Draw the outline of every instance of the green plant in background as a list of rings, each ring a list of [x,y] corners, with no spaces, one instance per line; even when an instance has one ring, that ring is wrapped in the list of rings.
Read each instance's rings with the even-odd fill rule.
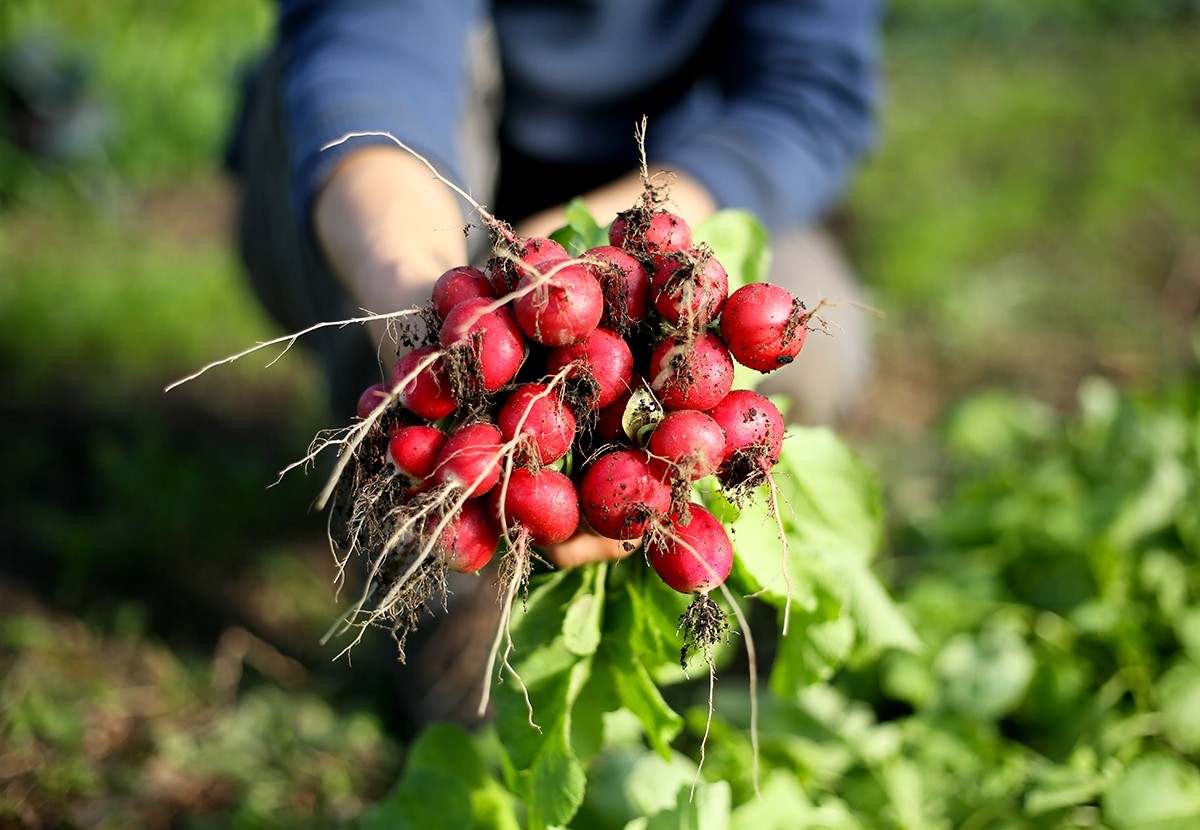
[[[373,713],[337,710],[312,691],[263,683],[234,696],[242,653],[218,648],[217,672],[193,659],[183,659],[147,637],[137,609],[126,605],[105,631],[35,608],[7,608],[0,625],[0,744],[4,749],[3,786],[0,790],[0,825],[117,828],[161,826],[169,816],[189,815],[188,827],[322,828],[344,826],[380,795],[396,762],[397,750]]]
[[[1191,330],[1200,203],[1182,183],[1200,173],[1200,128],[1193,105],[1200,67],[1193,57],[1197,17],[1183,18],[1173,30],[1146,24],[1115,29],[1050,24],[1051,10],[1092,4],[953,4],[899,3],[886,48],[888,101],[882,112],[880,147],[855,186],[844,223],[855,258],[886,317],[879,325],[881,355],[896,354],[899,371],[920,371],[931,380],[922,392],[942,404],[939,392],[1001,381],[1044,400],[1065,406],[1079,378],[1094,373],[1129,379],[1161,377],[1192,355]],[[1027,15],[1044,20],[1029,30],[986,24],[1007,14],[1009,20]],[[1171,4],[1122,4],[1130,13]]]
[[[1120,388],[1172,375],[1198,358],[1193,295],[1197,237],[1196,4],[1190,0],[964,4],[892,0],[883,138],[841,219],[853,255],[887,317],[879,326],[881,401],[865,436],[895,525],[885,566],[900,587],[903,616],[925,648],[870,661],[896,627],[891,603],[872,605],[861,553],[840,574],[819,556],[793,552],[799,594],[788,639],[759,636],[760,658],[777,669],[759,692],[760,799],[751,793],[750,709],[738,636],[724,649],[701,781],[689,800],[708,709],[706,682],[678,683],[671,607],[649,607],[637,637],[619,634],[653,587],[623,571],[548,579],[540,589],[579,608],[541,653],[542,728],[572,749],[527,733],[522,700],[494,730],[475,736],[437,726],[411,746],[406,771],[384,799],[396,752],[375,723],[387,704],[362,717],[344,710],[315,682],[296,691],[250,677],[235,700],[217,701],[201,693],[214,679],[192,643],[171,654],[152,633],[121,639],[6,611],[0,626],[0,754],[29,799],[0,802],[0,824],[32,805],[59,824],[81,814],[95,826],[123,826],[119,812],[141,794],[183,826],[356,826],[368,802],[380,803],[360,824],[403,827],[437,794],[443,809],[432,826],[477,827],[519,827],[531,806],[576,828],[1038,828],[1189,829],[1198,825],[1200,604],[1197,600],[1197,393],[1194,379],[1159,394],[1126,394]],[[104,155],[91,161],[49,166],[0,152],[0,177],[21,194],[0,212],[0,351],[6,432],[3,524],[7,555],[69,563],[70,578],[53,595],[77,610],[96,600],[105,575],[184,573],[195,588],[227,589],[220,567],[262,547],[307,575],[294,589],[275,566],[246,570],[245,578],[269,585],[266,611],[311,609],[280,624],[313,639],[326,620],[328,587],[275,531],[311,493],[303,480],[265,496],[255,474],[287,462],[318,420],[306,367],[245,364],[161,407],[162,382],[272,333],[237,280],[212,182],[236,91],[236,71],[262,44],[273,12],[270,2],[0,2],[0,39],[6,45],[50,32],[108,118]],[[879,496],[865,467],[828,435],[806,432],[797,446],[834,464],[858,531],[843,541],[856,552],[881,543]],[[931,418],[945,400],[998,379],[1018,391],[967,397],[934,447],[891,433],[915,396]],[[226,795],[206,805],[149,788],[182,767],[204,771],[187,780]],[[583,676],[622,700],[613,713],[563,680]],[[503,736],[523,735],[511,752],[540,761],[538,779],[506,766]],[[750,604],[760,632],[777,627],[777,598]],[[773,533],[743,516],[743,547]],[[1118,380],[1085,384],[1074,415],[1077,378],[1092,371]],[[89,612],[103,630],[114,615],[103,605]],[[624,670],[633,649],[653,671]],[[766,581],[761,570],[739,569],[744,584]],[[936,499],[919,474],[939,471]],[[533,786],[546,780],[568,784],[549,795]],[[183,205],[173,222],[164,195]]]
[[[0,52],[39,51],[37,62],[51,78],[74,72],[78,97],[103,112],[105,127],[101,149],[90,151],[84,171],[103,177],[114,176],[124,184],[160,185],[211,173],[220,158],[223,137],[236,100],[238,75],[264,44],[274,13],[270,2],[205,2],[127,0],[104,6],[79,2],[47,3],[36,0],[10,0],[0,11]],[[49,81],[39,86],[42,104],[53,112],[55,82]],[[46,186],[44,177],[36,177],[22,195],[37,198],[36,188]],[[0,153],[2,163],[18,164],[17,157]],[[10,143],[0,138],[0,148]]]
[[[913,713],[894,721],[904,736],[906,756],[931,786],[926,809],[956,827],[1084,827],[1102,823],[1118,829],[1193,827],[1200,823],[1200,665],[1196,639],[1200,613],[1200,385],[1192,378],[1158,394],[1124,395],[1107,382],[1092,379],[1080,388],[1078,414],[1065,418],[1030,400],[999,393],[980,394],[962,403],[945,426],[945,451],[952,466],[945,497],[911,520],[899,540],[903,608],[928,645],[924,653],[890,655],[878,679],[883,710],[899,700]]]

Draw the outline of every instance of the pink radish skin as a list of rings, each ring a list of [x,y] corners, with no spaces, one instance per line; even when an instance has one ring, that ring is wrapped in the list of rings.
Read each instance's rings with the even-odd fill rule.
[[[449,378],[445,371],[443,361],[439,357],[435,362],[423,369],[399,391],[398,398],[403,406],[420,417],[431,421],[446,417],[456,410],[457,404]],[[392,373],[392,385],[395,386],[408,376],[425,360],[437,350],[434,346],[422,346],[400,357]]]
[[[532,237],[519,241],[510,253],[516,260],[498,257],[489,264],[489,279],[497,296],[503,296],[513,289],[521,277],[535,272],[544,271],[544,263],[556,260],[570,258],[567,250],[559,243],[544,237]]]
[[[463,342],[474,344],[475,336],[480,337],[476,353],[479,359],[483,386],[489,392],[495,391],[511,380],[520,368],[524,358],[524,340],[508,309],[504,307],[487,311],[493,301],[485,298],[476,298],[463,301],[452,308],[445,318],[438,340],[445,348]]]
[[[580,519],[579,496],[573,482],[563,473],[548,469],[532,472],[524,468],[515,468],[506,483],[496,486],[488,495],[490,509],[501,523],[501,527],[519,525],[527,530],[533,543],[542,546],[557,544],[570,538],[578,527]]]
[[[681,410],[668,413],[656,426],[647,445],[651,455],[673,465],[677,475],[689,481],[695,481],[716,472],[724,455],[725,435],[721,428],[710,416],[696,410]]]
[[[689,345],[686,340],[667,338],[660,342],[652,353],[648,371],[651,388],[667,410],[695,409],[707,410],[717,405],[731,390],[733,381],[733,361],[728,351],[715,335],[705,331]]]
[[[430,478],[436,465],[438,455],[446,443],[447,437],[445,433],[434,427],[426,425],[414,425],[400,428],[393,433],[388,443],[388,457],[393,467],[405,482],[403,489],[406,496],[415,495],[428,489],[431,484]]]
[[[792,294],[782,287],[766,283],[752,283],[739,288],[728,299],[721,314],[720,327],[722,338],[738,363],[761,372],[769,372],[791,363],[803,347],[807,332],[807,315],[804,305]]]
[[[554,260],[540,264],[541,271],[551,276],[529,275],[521,277],[516,286],[518,292],[533,285],[538,286],[512,302],[517,323],[528,338],[547,346],[563,346],[581,341],[595,330],[603,314],[603,294],[596,278],[581,264],[564,265],[565,260]]]
[[[778,461],[781,450],[784,431],[784,421],[777,408],[770,400],[750,390],[734,390],[708,413],[724,432],[726,437],[721,459],[721,468],[726,470],[738,451],[759,448],[764,452],[766,461],[772,466]]]
[[[501,431],[492,424],[474,423],[460,428],[448,437],[437,457],[432,477],[436,483],[450,485],[464,489],[469,497],[476,497],[485,494],[497,483],[500,473],[501,447],[503,441]]]
[[[524,241],[519,259],[523,267],[521,276],[528,272],[524,268],[531,268],[544,271],[544,264],[552,261],[569,258],[568,250],[559,243],[546,237],[529,237]]]
[[[549,464],[564,456],[569,449],[576,431],[576,419],[569,405],[559,399],[557,391],[547,392],[548,386],[540,383],[530,383],[518,387],[502,406],[497,417],[497,423],[506,442],[511,441],[517,436],[520,423],[520,432],[541,464]]]
[[[628,344],[624,339],[612,331],[602,328],[598,328],[578,343],[551,349],[547,356],[547,373],[556,374],[571,363],[578,362],[578,368],[571,373],[571,377],[578,377],[581,372],[589,374],[595,379],[599,387],[596,403],[597,408],[607,407],[630,388],[634,372],[634,359]]]
[[[609,452],[595,461],[585,474],[579,486],[582,512],[588,523],[599,534],[611,539],[624,540],[639,538],[644,533],[650,520],[666,515],[670,509],[671,487],[655,474],[649,457],[641,450],[623,449]]]
[[[384,383],[378,383],[370,386],[363,391],[357,403],[356,412],[358,418],[363,421],[370,416],[389,394],[389,389]]]
[[[666,211],[657,211],[651,217],[649,225],[643,238],[643,243],[648,254],[654,257],[674,253],[689,248],[692,243],[692,232],[687,222],[677,215]]]
[[[691,504],[690,509],[691,520],[685,525],[673,520],[670,532],[649,542],[647,553],[651,566],[668,586],[683,594],[705,594],[725,582],[732,570],[733,554],[730,538],[724,528],[708,510],[697,504]]]
[[[596,247],[585,252],[586,267],[600,282],[604,297],[604,308],[600,326],[624,333],[648,316],[650,307],[650,278],[645,269],[637,259],[619,247],[609,245]]]
[[[464,503],[458,514],[442,531],[434,548],[434,553],[442,559],[450,570],[461,573],[475,573],[489,563],[499,542],[500,530],[484,499],[470,499]],[[430,531],[436,528],[437,522],[430,519]]]
[[[490,299],[496,296],[486,275],[480,269],[470,266],[458,266],[443,273],[434,284],[431,294],[435,312],[439,318],[444,320],[451,309],[461,302],[469,299],[482,298]]]
[[[664,319],[673,324],[684,324],[693,329],[701,328],[719,315],[728,295],[728,276],[720,262],[711,253],[692,250],[682,255],[661,259],[651,278],[651,290],[655,308]]]
[[[653,212],[644,228],[633,227],[630,222],[631,212],[625,212],[618,215],[610,227],[609,236],[610,244],[624,249],[637,256],[643,256],[655,261],[660,257],[688,249],[692,243],[692,235],[690,227],[680,216],[661,210]],[[641,235],[636,234],[641,229]]]

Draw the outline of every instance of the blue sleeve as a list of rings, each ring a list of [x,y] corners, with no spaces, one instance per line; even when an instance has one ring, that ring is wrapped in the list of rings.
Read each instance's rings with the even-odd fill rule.
[[[664,130],[657,136],[651,123],[647,151],[652,161],[689,173],[707,187],[721,206],[750,209],[771,228],[810,222],[827,210],[841,193],[851,169],[873,142],[877,81],[879,3],[871,0],[743,0],[735,5],[732,52],[709,106],[694,107],[694,113],[665,121]]]
[[[321,147],[352,132],[388,132],[430,160],[446,178],[457,180],[460,169],[457,130],[466,87],[466,52],[469,32],[482,14],[481,0],[282,0],[279,39],[283,63],[282,90],[283,116],[290,146],[290,185],[298,216],[307,223],[313,197],[340,159],[363,143],[390,144],[384,137],[357,138],[325,151]]]

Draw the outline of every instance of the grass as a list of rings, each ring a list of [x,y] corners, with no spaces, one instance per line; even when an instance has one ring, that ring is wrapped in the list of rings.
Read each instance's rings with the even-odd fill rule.
[[[0,756],[5,785],[0,825],[32,809],[44,822],[104,826],[140,792],[158,793],[164,823],[188,816],[189,826],[332,826],[350,821],[387,778],[395,757],[379,711],[354,714],[344,675],[313,670],[330,657],[315,644],[334,607],[320,520],[302,513],[318,482],[298,475],[269,490],[275,471],[297,457],[324,419],[317,373],[301,350],[266,370],[264,357],[242,360],[164,397],[162,385],[208,361],[279,333],[252,302],[228,245],[229,194],[216,175],[224,129],[234,105],[237,68],[267,40],[270,3],[125,0],[106,4],[17,0],[0,5],[0,42],[31,32],[51,32],[66,54],[91,67],[88,92],[111,116],[106,154],[65,167],[46,167],[0,152],[0,178],[9,182],[0,210],[0,364],[5,379],[0,514],[8,574],[31,588],[0,600]],[[878,326],[879,366],[871,409],[854,433],[881,468],[896,512],[921,502],[922,468],[937,464],[920,439],[953,402],[983,387],[1003,385],[1057,406],[1068,406],[1082,377],[1099,373],[1126,385],[1149,385],[1196,368],[1200,298],[1200,65],[1194,60],[1195,22],[1162,27],[1149,17],[1118,30],[1063,0],[1048,27],[986,7],[1009,23],[993,33],[911,0],[900,4],[888,48],[889,91],[880,149],[866,166],[836,224],[887,318]],[[252,632],[249,670],[220,687],[238,630]],[[297,685],[272,668],[271,652],[297,660],[306,673]],[[201,791],[218,794],[210,804],[186,800]]]

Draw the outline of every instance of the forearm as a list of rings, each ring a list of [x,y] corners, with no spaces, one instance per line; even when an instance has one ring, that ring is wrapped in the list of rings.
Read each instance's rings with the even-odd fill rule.
[[[466,240],[462,230],[464,218],[457,196],[442,182],[438,181],[424,164],[398,148],[370,145],[343,158],[314,200],[313,225],[317,240],[326,258],[355,301],[371,312],[389,312],[427,303],[433,283],[443,271],[467,261]]]

